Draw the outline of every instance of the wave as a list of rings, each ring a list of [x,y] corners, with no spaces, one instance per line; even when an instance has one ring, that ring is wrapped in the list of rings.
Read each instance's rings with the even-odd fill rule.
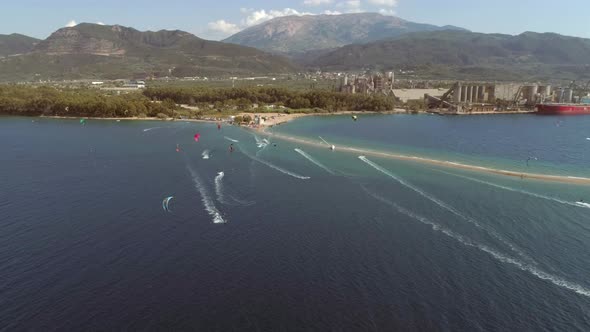
[[[208,150],[204,150],[202,153],[202,159],[209,159],[210,157],[210,150],[206,149]]]
[[[527,272],[540,279],[550,282],[555,285],[569,290],[584,296],[590,297],[590,289],[578,284],[566,280],[560,277],[541,270],[534,266],[510,257],[497,251],[485,245],[476,242],[445,227],[441,225],[402,207],[395,203],[368,190],[361,185],[367,194],[379,201],[394,208],[399,212],[409,217],[426,225],[431,226],[434,231],[440,232],[466,246],[472,247],[486,253],[496,260],[502,263],[510,264],[522,271]]]
[[[364,156],[359,156],[359,159],[386,175],[395,180],[404,186],[414,191],[444,209],[450,212],[465,221],[486,232],[503,243],[520,256],[526,259],[534,262],[534,260],[520,250],[513,244],[507,240],[495,231],[481,224],[477,221],[463,214],[451,206],[431,195],[425,192],[419,188],[405,181],[379,165],[371,161]]]
[[[273,164],[250,154],[248,153],[238,145],[238,147],[242,153],[243,153],[248,157],[253,160],[265,165],[282,173],[293,177],[298,179],[305,180],[309,179],[311,178],[307,176],[303,176],[293,172],[287,170]]]
[[[232,142],[236,143],[240,142],[239,141],[226,136],[224,136],[225,139]]]
[[[215,206],[214,202],[211,197],[207,189],[204,185],[199,175],[187,162],[187,168],[191,174],[195,187],[198,191],[201,196],[203,204],[206,210],[210,215],[213,219],[213,223],[217,224],[228,223],[222,216],[219,210]]]
[[[465,179],[475,182],[498,188],[513,192],[515,192],[555,202],[572,206],[587,208],[590,208],[590,204],[585,203],[581,202],[572,202],[557,198],[540,194],[535,193],[524,190],[502,185],[478,179],[467,176],[439,170],[435,170],[435,171],[449,175],[454,176]]]
[[[312,157],[302,150],[298,148],[295,148],[294,150],[301,155],[306,159],[314,164],[319,167],[323,169],[332,175],[336,174],[330,169]]]
[[[151,127],[153,128],[149,128],[143,129],[143,132],[147,132],[153,130],[160,129],[163,127]]]

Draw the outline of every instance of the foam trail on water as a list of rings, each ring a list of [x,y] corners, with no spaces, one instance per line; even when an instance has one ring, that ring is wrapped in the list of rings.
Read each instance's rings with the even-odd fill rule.
[[[280,172],[298,179],[305,180],[309,179],[311,178],[307,176],[303,176],[293,172],[284,169],[271,163],[252,155],[248,153],[244,150],[238,145],[238,146],[242,152],[243,153],[251,159],[267,166]]]
[[[223,193],[223,185],[222,181],[224,176],[224,172],[218,172],[217,176],[215,178],[215,189],[218,201],[222,203],[222,204],[226,204],[226,202]]]
[[[255,202],[253,201],[242,200],[237,198],[234,196],[230,194],[231,195],[228,195],[231,199],[232,200],[239,205],[244,206],[250,206],[255,204]]]
[[[440,170],[434,170],[445,174],[462,178],[479,183],[502,189],[509,191],[520,193],[547,200],[552,201],[563,204],[580,207],[586,208],[590,208],[590,204],[579,202],[571,202],[567,201],[557,198],[539,194],[527,191],[486,181],[466,176],[448,172]]]
[[[526,259],[534,262],[534,260],[520,250],[514,245],[493,230],[486,227],[475,220],[461,213],[453,207],[433,196],[425,192],[419,188],[407,182],[375,163],[371,161],[364,156],[359,156],[359,159],[386,175],[395,180],[404,186],[412,190],[446,210],[454,214],[463,220],[475,226],[480,229],[485,231],[489,234],[509,247],[509,248],[520,256]]]
[[[191,174],[195,187],[199,192],[201,196],[203,205],[208,213],[210,214],[213,219],[213,223],[220,224],[227,222],[222,216],[218,209],[215,206],[214,202],[211,198],[207,189],[204,185],[199,175],[187,162],[187,168]]]
[[[210,157],[210,150],[206,149],[208,150],[204,150],[202,153],[202,159],[209,159]]]
[[[335,175],[335,173],[330,169],[312,157],[302,150],[298,148],[295,148],[294,150],[301,155],[306,159],[314,164],[319,167],[323,169],[327,172],[332,175]]]
[[[230,200],[226,199],[224,191],[223,180],[225,173],[222,171],[220,171],[215,178],[215,189],[217,197],[217,200],[221,203],[225,205],[234,205],[249,206],[254,204],[254,202],[241,200],[236,198],[232,195],[228,195]]]
[[[320,136],[318,136],[326,145],[331,146],[331,144],[330,144]]]
[[[569,290],[584,296],[590,297],[590,289],[578,284],[566,280],[558,276],[543,271],[532,265],[510,257],[497,251],[487,246],[476,242],[441,225],[402,207],[395,203],[368,190],[363,186],[361,186],[367,194],[379,201],[394,208],[399,212],[409,217],[426,225],[431,226],[434,231],[440,232],[464,245],[478,249],[486,253],[496,260],[502,263],[510,264],[522,271],[527,272],[540,279],[551,282],[555,285]]]
[[[270,142],[266,139],[261,139],[256,135],[254,135],[256,142],[258,148],[262,148],[266,147],[269,143]]]
[[[143,132],[146,132],[157,129],[161,129],[163,127],[152,127],[154,128],[149,128],[143,129]]]
[[[232,142],[236,143],[240,141],[233,139],[226,136],[224,136],[225,139]]]

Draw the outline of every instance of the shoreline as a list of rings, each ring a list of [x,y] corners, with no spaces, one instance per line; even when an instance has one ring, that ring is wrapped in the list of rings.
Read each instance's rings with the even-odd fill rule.
[[[329,116],[350,115],[355,114],[353,115],[371,114],[369,115],[379,114],[383,115],[398,114],[412,114],[404,109],[393,109],[395,110],[378,112],[374,111],[365,111],[361,112],[353,111],[341,111],[325,113],[295,113],[289,114],[276,112],[264,113],[249,113],[245,112],[238,115],[256,115],[268,117],[274,117],[274,119],[267,120],[265,123],[259,126],[258,130],[264,130],[264,128],[272,127],[274,126],[283,124],[302,117],[315,116]],[[426,115],[426,112],[422,113]]]
[[[521,172],[467,164],[444,160],[440,160],[417,156],[399,154],[391,152],[379,151],[375,150],[358,148],[350,146],[336,146],[335,152],[341,151],[354,154],[358,156],[370,156],[398,160],[419,162],[420,163],[441,166],[453,169],[460,169],[485,173],[525,179],[529,179],[582,185],[590,185],[590,178],[573,176]],[[261,132],[272,137],[296,143],[304,144],[310,146],[329,149],[326,145],[322,143],[299,137],[285,135],[269,132],[263,129]]]
[[[216,120],[194,119],[180,119],[168,118],[164,119],[155,117],[147,117],[143,118],[133,117],[98,117],[76,116],[42,116],[32,116],[32,118],[58,119],[65,119],[76,120],[80,119],[91,120],[117,121],[150,121],[173,122],[206,122],[210,123],[213,122],[217,122]]]

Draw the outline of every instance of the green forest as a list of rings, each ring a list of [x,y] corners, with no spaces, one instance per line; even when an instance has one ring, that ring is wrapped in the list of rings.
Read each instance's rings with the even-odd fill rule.
[[[361,112],[366,111],[384,111],[391,110],[396,106],[395,98],[381,95],[346,94],[324,90],[313,90],[301,91],[284,88],[264,87],[230,88],[184,87],[157,87],[144,90],[144,95],[154,100],[172,100],[178,104],[186,104],[192,106],[199,106],[208,107],[213,104],[215,108],[235,107],[243,111],[254,108],[263,108],[270,105],[281,106],[294,110],[311,109],[318,112],[353,111]]]
[[[44,86],[40,87],[9,85],[0,85],[0,114],[34,116],[44,115],[49,116],[116,117],[142,117],[171,116],[175,107],[174,103],[154,103],[148,98],[138,93],[119,95],[110,95],[102,93],[95,89],[60,89]]]
[[[0,114],[34,116],[116,117],[178,117],[183,116],[194,118],[206,115],[226,115],[237,112],[256,112],[275,111],[279,106],[282,112],[300,112],[313,113],[344,111],[386,111],[395,108],[395,99],[386,96],[350,95],[322,90],[314,91],[295,91],[283,88],[218,88],[196,87],[167,87],[149,88],[141,92],[117,95],[105,93],[100,90],[88,88],[59,88],[47,86],[0,85]],[[191,110],[175,105],[182,104],[192,106]]]

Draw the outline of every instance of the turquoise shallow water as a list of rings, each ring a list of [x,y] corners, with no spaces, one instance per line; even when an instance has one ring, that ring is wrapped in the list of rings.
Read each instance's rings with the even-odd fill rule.
[[[88,121],[83,127],[77,121],[12,118],[0,118],[0,328],[11,330],[118,330],[122,329],[273,330],[590,330],[590,208],[575,205],[580,198],[590,200],[590,187],[526,180],[375,157],[360,160],[358,155],[311,146],[302,146],[269,137],[269,145],[248,130],[197,123]],[[312,139],[318,136],[337,143],[463,161],[524,169],[520,156],[534,145],[540,160],[529,167],[537,171],[585,175],[584,117],[567,118],[557,127],[555,118],[495,117],[362,116],[356,124],[347,117],[304,118],[273,129],[278,132]],[[548,123],[563,131],[557,140],[541,139]],[[162,209],[163,198],[174,195],[169,213]],[[192,138],[197,131],[202,137],[197,144]],[[574,142],[569,146],[558,145],[568,139]],[[496,134],[475,135],[486,130]],[[208,149],[210,159],[201,156]],[[521,127],[527,134],[515,133]]]
[[[560,117],[528,115],[484,115],[478,116],[444,117],[433,115],[362,115],[357,122],[352,121],[350,116],[320,117],[307,117],[273,129],[284,134],[307,136],[319,140],[318,135],[332,144],[354,146],[459,162],[495,168],[505,168],[518,171],[579,176],[588,176],[590,173],[587,166],[590,162],[590,133],[587,128],[590,123],[590,119],[583,117]]]

